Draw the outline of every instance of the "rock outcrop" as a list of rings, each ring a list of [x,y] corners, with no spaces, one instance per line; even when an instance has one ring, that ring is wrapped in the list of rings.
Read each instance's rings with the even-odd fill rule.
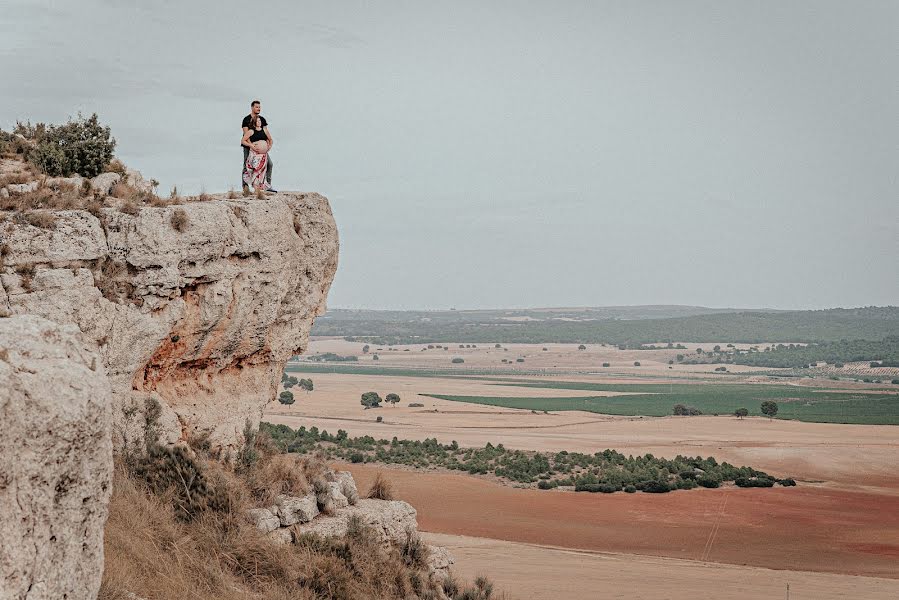
[[[142,409],[151,397],[162,406],[162,442],[174,443],[198,432],[208,432],[212,443],[229,450],[240,447],[245,423],[257,426],[264,404],[273,399],[286,360],[305,349],[313,319],[325,310],[326,296],[336,269],[338,252],[337,230],[327,199],[317,194],[279,193],[261,199],[218,199],[164,207],[142,207],[135,215],[104,207],[99,217],[84,210],[57,211],[55,228],[38,228],[19,218],[0,223],[0,314],[36,314],[62,324],[73,324],[97,345],[114,394],[115,442],[120,445],[139,436]]]
[[[301,497],[279,495],[273,507],[247,510],[247,519],[276,543],[284,544],[294,542],[296,537],[309,534],[325,537],[344,537],[348,532],[351,519],[356,518],[365,526],[369,527],[383,546],[402,546],[410,535],[417,535],[417,510],[407,502],[396,500],[359,499],[356,485],[351,473],[347,471],[338,471],[327,475],[335,480],[328,482],[327,500],[332,510],[332,514],[323,514],[319,512],[315,493],[310,493]],[[447,575],[454,560],[446,548],[428,545],[428,571],[438,578]]]
[[[51,598],[87,599],[97,597],[103,568],[103,533],[112,481],[111,391],[97,347],[73,325],[63,325],[30,315],[0,319],[0,479],[0,599]]]

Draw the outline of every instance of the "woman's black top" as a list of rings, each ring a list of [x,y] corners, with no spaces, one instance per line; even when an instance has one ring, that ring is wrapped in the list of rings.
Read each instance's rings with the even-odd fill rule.
[[[261,128],[256,131],[254,122],[253,124],[250,115],[243,117],[242,127],[247,127],[251,129],[252,133],[249,139],[250,142],[263,141],[268,140],[264,130]],[[259,119],[263,128],[266,126],[267,126],[267,120],[263,117],[259,116]]]

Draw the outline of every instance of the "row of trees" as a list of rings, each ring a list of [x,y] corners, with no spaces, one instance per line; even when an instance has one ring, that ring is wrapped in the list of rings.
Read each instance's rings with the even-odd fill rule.
[[[400,401],[401,399],[399,395],[395,393],[388,393],[383,400],[377,392],[369,391],[361,395],[361,404],[365,409],[374,408],[380,408],[381,402],[386,402],[394,405]]]
[[[285,389],[278,396],[278,401],[282,404],[290,406],[296,401],[293,392],[289,390],[295,386],[304,390],[308,393],[314,390],[314,385],[312,379],[299,379],[294,376],[288,376],[285,372],[282,375],[282,384]]]
[[[700,409],[679,403],[674,405],[673,410],[673,415],[680,416],[697,416],[702,414]],[[779,409],[777,402],[770,400],[766,400],[761,403],[760,407],[761,413],[772,419],[778,413]],[[749,415],[748,409],[744,407],[740,407],[734,411],[734,415],[740,419]]]

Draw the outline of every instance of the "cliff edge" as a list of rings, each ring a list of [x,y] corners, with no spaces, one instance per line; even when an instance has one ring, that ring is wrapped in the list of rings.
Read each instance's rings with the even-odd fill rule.
[[[210,443],[225,450],[240,448],[246,421],[255,429],[265,404],[273,399],[286,360],[305,350],[314,317],[324,312],[327,294],[337,267],[339,235],[327,200],[322,195],[287,192],[256,198],[207,197],[207,201],[171,205],[48,211],[48,220],[7,213],[0,227],[0,312],[4,315],[36,314],[61,324],[72,324],[96,344],[112,389],[115,445],[139,442],[143,409],[148,398],[155,398],[164,410],[160,419],[162,441],[172,444],[196,434],[209,435]]]

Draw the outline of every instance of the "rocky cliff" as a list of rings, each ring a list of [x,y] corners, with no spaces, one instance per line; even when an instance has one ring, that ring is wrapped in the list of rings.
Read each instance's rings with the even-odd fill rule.
[[[103,531],[112,484],[111,404],[110,387],[93,342],[84,338],[74,325],[63,326],[32,315],[0,319],[0,458],[0,599],[94,598],[100,586],[103,563]]]
[[[62,324],[71,324],[96,344],[113,393],[114,441],[119,445],[140,435],[141,412],[147,398],[156,398],[162,407],[162,440],[171,444],[198,432],[208,433],[213,444],[226,449],[238,448],[246,421],[257,426],[263,407],[274,395],[286,360],[305,349],[313,319],[325,310],[326,296],[337,266],[338,240],[336,227],[327,199],[317,194],[281,193],[261,198],[215,199],[172,206],[55,211],[48,222],[9,216],[0,225],[0,311],[5,315],[34,314]]]

